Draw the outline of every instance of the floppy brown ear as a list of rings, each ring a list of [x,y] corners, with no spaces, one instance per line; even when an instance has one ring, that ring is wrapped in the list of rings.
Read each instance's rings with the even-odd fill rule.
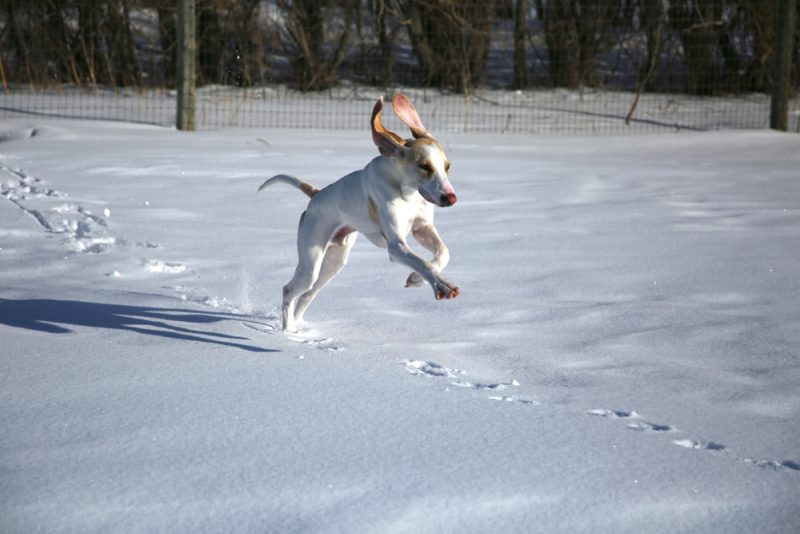
[[[395,114],[411,129],[412,135],[416,138],[424,138],[422,137],[432,138],[432,136],[428,131],[421,121],[414,107],[406,96],[401,93],[397,93],[393,99],[393,106]]]
[[[381,96],[376,103],[373,110],[371,120],[371,127],[373,140],[382,155],[387,156],[396,156],[401,152],[405,142],[401,137],[385,128],[382,123],[381,116],[383,105],[383,97]]]

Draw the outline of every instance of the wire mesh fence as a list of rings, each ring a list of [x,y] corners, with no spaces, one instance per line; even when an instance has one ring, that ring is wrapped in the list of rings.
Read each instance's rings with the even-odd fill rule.
[[[199,128],[248,127],[365,128],[374,98],[400,89],[424,104],[427,125],[435,131],[620,133],[645,130],[767,128],[779,12],[776,0],[211,0],[196,0],[197,72],[196,122]],[[177,39],[175,2],[164,0],[5,0],[0,9],[0,117],[37,115],[134,121],[168,125],[175,124]],[[789,130],[800,131],[799,39],[795,39],[790,76]]]

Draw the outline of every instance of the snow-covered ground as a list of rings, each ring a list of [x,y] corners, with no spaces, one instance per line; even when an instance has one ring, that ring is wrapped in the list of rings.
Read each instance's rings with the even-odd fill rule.
[[[368,131],[259,130],[185,133],[148,125],[28,119],[3,120],[0,134],[0,532],[40,532],[796,532],[800,527],[800,136],[761,131],[571,138],[452,133],[440,136],[452,162],[458,205],[437,211],[437,225],[453,255],[446,274],[463,290],[458,300],[436,302],[429,288],[404,289],[407,272],[363,239],[357,243],[347,267],[315,301],[299,336],[277,332],[280,289],[294,271],[296,224],[306,199],[290,187],[254,193],[264,178],[282,171],[321,186],[366,163],[376,153]]]

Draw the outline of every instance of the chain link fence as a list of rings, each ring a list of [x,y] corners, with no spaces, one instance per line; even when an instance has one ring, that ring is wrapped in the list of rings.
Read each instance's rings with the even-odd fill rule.
[[[768,127],[780,14],[777,0],[196,0],[196,125],[202,129],[232,127],[365,128],[376,96],[402,90],[425,109],[426,124],[436,131],[556,133],[617,133],[684,129],[759,128]],[[165,0],[4,0],[0,5],[0,116],[45,116],[133,121],[166,125],[176,124],[177,3]],[[789,130],[800,131],[800,53],[797,38],[791,48]]]

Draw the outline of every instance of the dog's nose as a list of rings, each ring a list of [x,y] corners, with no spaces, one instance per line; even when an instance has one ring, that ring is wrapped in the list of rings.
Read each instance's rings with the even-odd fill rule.
[[[442,206],[450,206],[454,205],[457,201],[457,196],[453,193],[446,193],[448,194],[443,194],[441,197],[441,202]]]

